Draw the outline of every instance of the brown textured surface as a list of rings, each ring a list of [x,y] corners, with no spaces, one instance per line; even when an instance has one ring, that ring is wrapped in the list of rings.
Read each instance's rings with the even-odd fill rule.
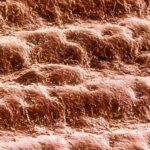
[[[147,0],[51,0],[7,0],[6,2],[1,0],[0,3],[0,150],[150,150],[150,2]]]

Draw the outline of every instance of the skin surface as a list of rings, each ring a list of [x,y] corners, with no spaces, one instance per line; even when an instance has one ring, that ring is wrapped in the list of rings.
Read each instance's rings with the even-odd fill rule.
[[[63,0],[8,0],[6,1],[0,1],[0,150],[104,150],[150,150],[150,6],[148,0]]]

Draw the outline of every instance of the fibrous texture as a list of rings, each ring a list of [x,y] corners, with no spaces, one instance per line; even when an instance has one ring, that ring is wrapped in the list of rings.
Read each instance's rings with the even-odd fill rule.
[[[68,150],[150,150],[150,2],[146,0],[48,0],[1,0],[0,3],[0,150]]]

